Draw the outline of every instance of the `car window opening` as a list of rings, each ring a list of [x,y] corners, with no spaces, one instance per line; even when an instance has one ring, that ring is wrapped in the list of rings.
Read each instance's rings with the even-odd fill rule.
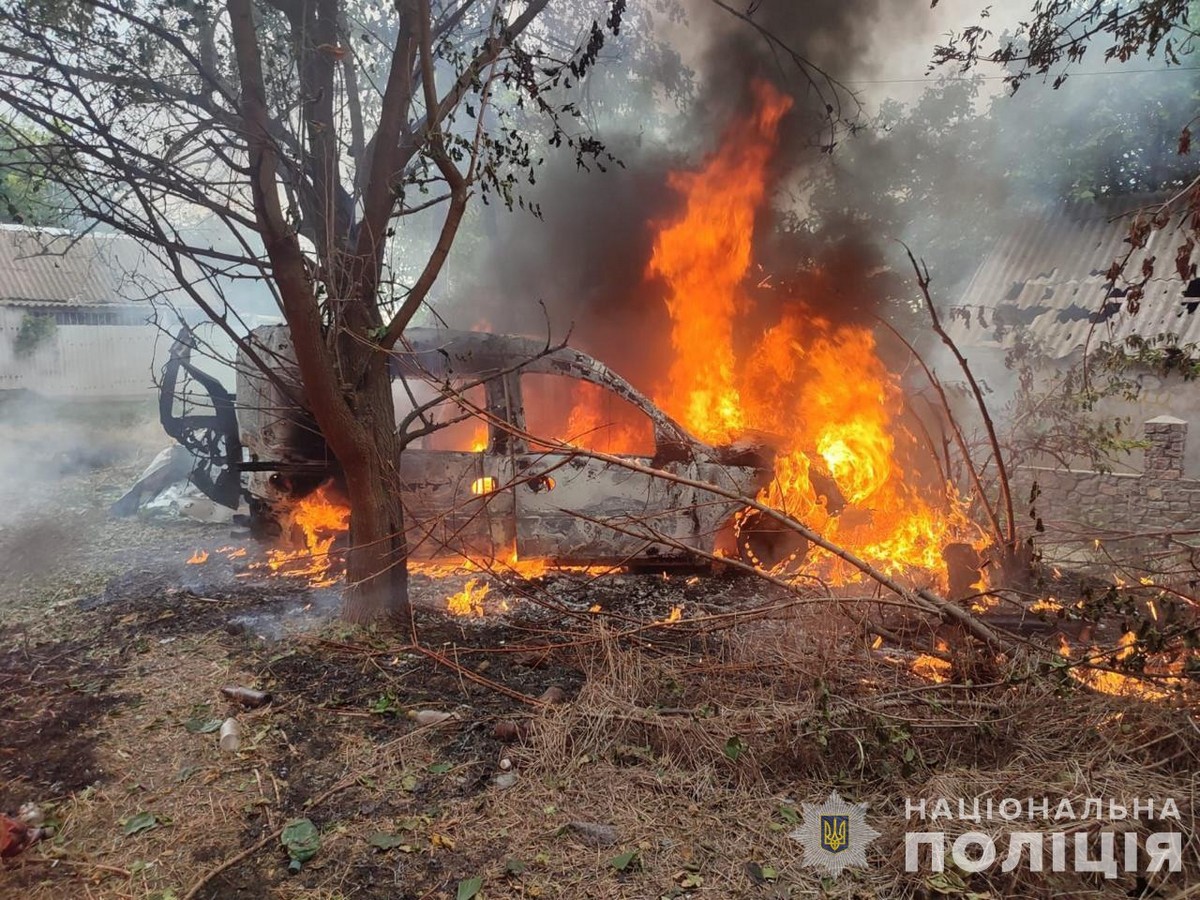
[[[536,449],[554,449],[554,442],[561,442],[587,450],[613,454],[652,457],[655,452],[653,423],[644,412],[612,391],[590,382],[563,376],[543,374],[526,374],[521,379],[527,426]],[[536,438],[544,438],[548,443],[539,443]]]

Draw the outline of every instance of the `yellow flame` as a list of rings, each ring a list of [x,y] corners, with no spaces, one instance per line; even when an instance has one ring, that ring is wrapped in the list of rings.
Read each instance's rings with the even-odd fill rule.
[[[683,605],[674,605],[665,619],[659,620],[655,624],[672,624],[681,621],[683,613]]]
[[[1160,655],[1148,659],[1145,668],[1146,675],[1155,676],[1154,680],[1108,669],[1073,666],[1069,671],[1072,678],[1095,691],[1109,695],[1136,698],[1152,702],[1169,699],[1172,689],[1184,687],[1184,681],[1179,676],[1183,669],[1182,662],[1170,660]],[[1114,658],[1119,662],[1130,658],[1137,651],[1136,636],[1133,632],[1125,632],[1117,642]],[[1060,635],[1060,651],[1064,657],[1071,657],[1070,649]],[[1104,655],[1093,647],[1089,658],[1096,659]]]
[[[943,683],[948,682],[952,668],[951,663],[939,657],[926,654],[921,654],[912,661],[911,668],[914,673],[935,683]]]
[[[784,310],[746,349],[734,342],[735,326],[741,312],[754,304],[745,286],[751,263],[755,219],[769,196],[769,169],[781,120],[792,102],[766,83],[757,83],[755,110],[728,130],[716,152],[699,171],[674,174],[669,182],[685,200],[679,216],[661,224],[646,275],[666,283],[673,355],[666,386],[655,395],[665,409],[705,441],[722,445],[752,430],[781,436],[784,445],[775,462],[775,480],[757,499],[798,519],[892,575],[915,569],[944,573],[943,548],[952,541],[977,542],[981,536],[967,516],[967,504],[950,485],[915,486],[898,460],[901,449],[918,445],[902,423],[903,397],[897,379],[884,368],[869,328],[827,320],[799,300],[780,305]],[[824,469],[860,515],[836,517],[809,477],[813,469]],[[858,571],[821,550],[812,553],[836,583],[860,577]],[[819,273],[814,278],[829,280],[835,276]]]
[[[290,510],[284,533],[289,534],[299,530],[304,547],[289,549],[274,549],[269,551],[267,563],[271,570],[291,576],[307,577],[314,586],[325,586],[333,583],[337,580],[332,574],[333,562],[329,554],[334,541],[349,529],[350,509],[335,496],[329,485],[323,485],[297,502]]]
[[[1129,658],[1134,654],[1136,647],[1136,634],[1130,631],[1126,631],[1121,637],[1118,642],[1118,650],[1116,654],[1116,660],[1121,661]]]
[[[463,617],[482,617],[485,613],[483,601],[490,592],[490,585],[486,582],[472,577],[466,583],[462,590],[450,596],[447,600],[447,609],[453,615]]]

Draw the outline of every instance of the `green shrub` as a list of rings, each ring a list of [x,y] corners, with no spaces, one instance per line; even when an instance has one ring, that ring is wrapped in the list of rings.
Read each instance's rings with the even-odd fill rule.
[[[17,357],[27,357],[33,354],[37,348],[51,339],[56,331],[56,323],[53,315],[47,314],[25,313],[22,318],[20,326],[14,341],[14,352]]]

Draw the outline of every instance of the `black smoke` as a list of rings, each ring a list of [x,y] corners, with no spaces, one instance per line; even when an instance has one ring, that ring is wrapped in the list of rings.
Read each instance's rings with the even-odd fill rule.
[[[558,339],[570,331],[572,343],[595,354],[643,388],[651,389],[669,361],[669,325],[661,284],[645,277],[657,225],[677,212],[682,198],[666,183],[669,171],[700,166],[732,123],[752,112],[754,81],[767,81],[791,100],[771,169],[771,203],[761,213],[755,235],[757,258],[748,278],[755,306],[738,324],[749,339],[790,304],[805,304],[827,318],[862,320],[870,315],[881,293],[877,274],[884,267],[878,239],[851,214],[818,227],[803,218],[803,192],[813,173],[828,165],[860,119],[860,108],[845,81],[874,73],[872,27],[884,8],[883,0],[763,0],[730,5],[751,19],[750,23],[712,2],[687,4],[687,25],[666,27],[665,34],[625,33],[612,54],[635,67],[648,41],[686,46],[697,71],[666,72],[662,52],[646,53],[648,77],[605,80],[607,115],[589,123],[620,162],[604,171],[579,169],[568,153],[549,157],[525,195],[541,209],[541,218],[488,206],[479,217],[484,249],[469,285],[458,288],[448,316],[453,325],[539,335],[549,330]],[[672,102],[655,90],[655,78],[691,86]],[[905,0],[915,13],[929,4]],[[770,291],[752,288],[761,281],[772,286]]]

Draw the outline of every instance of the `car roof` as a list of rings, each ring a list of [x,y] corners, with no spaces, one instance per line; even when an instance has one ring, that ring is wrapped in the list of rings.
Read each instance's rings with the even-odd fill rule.
[[[441,380],[450,379],[478,380],[510,373],[560,375],[590,382],[610,390],[640,409],[652,419],[657,430],[666,436],[687,443],[705,446],[626,380],[589,354],[563,344],[522,336],[437,328],[413,327],[405,330],[402,341],[392,352],[394,371],[398,374]]]

